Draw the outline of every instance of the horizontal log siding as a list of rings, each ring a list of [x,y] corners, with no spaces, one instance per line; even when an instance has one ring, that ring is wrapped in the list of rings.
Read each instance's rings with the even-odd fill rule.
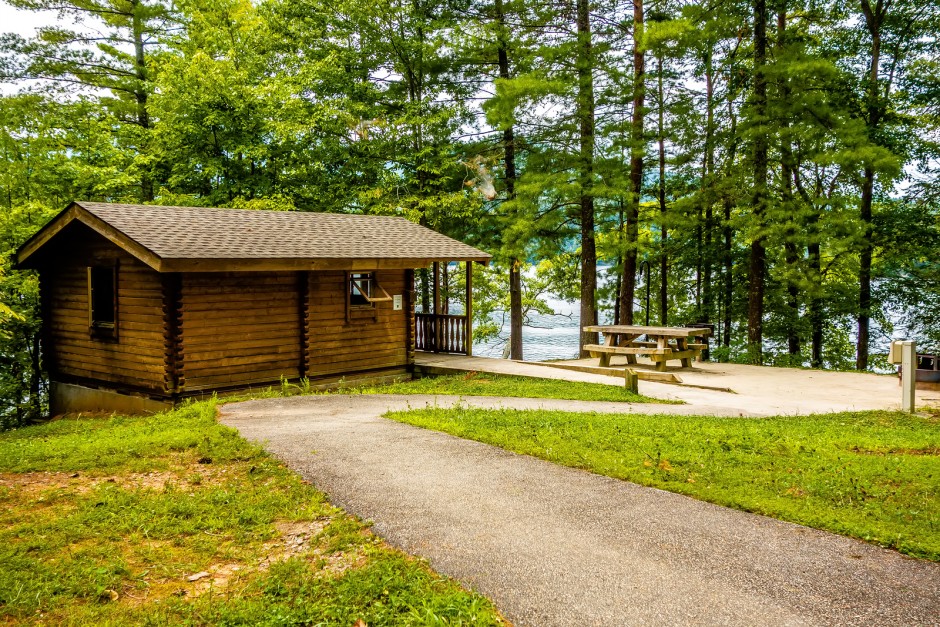
[[[346,321],[345,272],[311,272],[307,311],[308,336],[307,375],[312,378],[331,375],[352,374],[363,371],[405,366],[411,363],[409,348],[409,310],[406,289],[406,270],[377,271],[378,284],[391,296],[398,294],[403,295],[403,309],[395,312],[392,302],[376,302],[377,316],[374,321],[370,312],[356,311],[350,322]]]
[[[161,394],[165,391],[164,317],[160,274],[100,237],[89,232],[62,250],[56,259],[41,271],[45,333],[44,359],[53,380],[67,380],[72,377],[116,387],[129,387]],[[118,261],[118,298],[117,340],[98,338],[90,334],[87,267],[100,263],[112,263]]]
[[[273,382],[283,376],[292,379],[299,378],[302,355],[302,318],[299,305],[298,274],[293,272],[246,272],[242,273],[187,273],[182,275],[180,326],[181,331],[180,350],[181,387],[184,392]]]

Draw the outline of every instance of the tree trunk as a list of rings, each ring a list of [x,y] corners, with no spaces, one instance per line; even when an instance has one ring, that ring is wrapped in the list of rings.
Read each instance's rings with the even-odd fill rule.
[[[634,65],[633,106],[631,130],[631,157],[630,164],[631,196],[627,214],[626,223],[622,295],[620,314],[622,324],[633,324],[633,319],[635,290],[636,286],[639,208],[641,199],[643,178],[645,79],[645,55],[642,45],[644,18],[643,0],[634,0],[634,37],[633,60]]]
[[[617,267],[622,270],[616,275],[613,320],[615,323],[619,323],[623,320],[621,313],[623,302],[623,269],[624,259],[622,250],[616,261]],[[624,197],[621,195],[618,200],[618,233],[625,234],[625,204]]]
[[[873,254],[873,241],[872,211],[875,171],[871,164],[865,164],[861,188],[860,218],[863,230],[863,239],[860,254],[859,281],[859,302],[857,321],[857,354],[856,367],[859,371],[868,369],[870,335],[871,299],[871,270]],[[866,22],[866,26],[872,38],[872,44],[868,82],[867,127],[869,138],[873,136],[879,125],[881,117],[881,106],[879,94],[879,74],[881,39],[881,29],[890,1],[885,5],[883,0],[878,0],[873,9],[868,0],[861,0],[861,6]]]
[[[509,358],[515,360],[523,360],[522,330],[523,318],[521,276],[521,260],[514,256],[510,260],[509,280],[510,294],[510,335]],[[515,189],[516,175],[514,129],[510,124],[503,132],[503,140],[507,201],[511,203],[515,200]],[[506,80],[510,79],[506,25],[502,0],[495,0],[495,5],[498,33],[498,61],[500,78]]]
[[[666,160],[664,140],[665,131],[664,124],[664,118],[665,100],[663,82],[663,58],[661,54],[658,58],[658,143],[659,161],[658,194],[661,219],[660,287],[660,324],[666,327],[668,323],[668,242],[665,170]]]
[[[703,304],[699,322],[710,323],[713,304],[712,273],[712,254],[713,198],[711,188],[713,183],[714,163],[714,118],[713,103],[714,93],[712,59],[711,50],[709,50],[705,58],[706,82],[706,115],[705,146],[703,164],[704,236],[702,261],[703,267]]]
[[[753,0],[754,19],[753,50],[753,89],[752,122],[758,127],[754,135],[753,170],[753,210],[754,224],[749,259],[748,304],[748,352],[751,363],[762,364],[762,339],[766,264],[763,229],[767,200],[768,160],[768,145],[766,125],[767,101],[766,77],[765,73],[767,36],[766,31],[767,13],[765,0]]]
[[[139,0],[132,0],[131,5],[133,38],[135,55],[135,62],[134,66],[137,83],[134,90],[136,104],[137,124],[141,129],[148,130],[150,126],[149,114],[147,106],[148,102],[148,78],[143,37],[144,24],[141,15],[142,8]],[[144,165],[144,171],[140,174],[141,202],[150,202],[154,200],[153,182],[148,169]],[[138,150],[147,148],[138,146]]]
[[[799,357],[801,353],[799,330],[800,308],[799,289],[797,278],[800,274],[798,247],[795,242],[800,228],[798,221],[800,213],[797,209],[793,192],[794,174],[794,162],[791,141],[788,134],[790,121],[784,116],[780,123],[781,131],[780,149],[781,153],[782,202],[785,214],[783,219],[787,220],[786,232],[784,245],[787,270],[787,305],[788,311],[786,323],[788,354],[792,357]],[[786,1],[777,15],[777,47],[782,55],[787,42]],[[791,94],[786,75],[779,78],[779,97],[784,106],[788,103]]]
[[[523,319],[521,273],[521,262],[513,257],[510,261],[509,283],[510,289],[510,347],[509,358],[515,360],[523,360],[523,348],[522,335]]]
[[[860,254],[859,281],[859,308],[857,320],[858,328],[856,369],[861,370],[866,370],[868,366],[870,334],[871,296],[871,271],[873,252],[872,238],[873,230],[871,222],[872,218],[872,212],[874,173],[873,168],[867,166],[864,171],[860,212],[860,216],[863,227],[863,239]]]
[[[798,249],[795,243],[789,240],[784,243],[785,253],[785,260],[789,273],[787,289],[787,302],[788,314],[786,326],[788,353],[791,357],[798,358],[801,354],[801,344],[798,324],[800,313],[799,288],[791,274],[799,272],[799,262]],[[790,365],[803,365],[791,363]]]
[[[577,0],[577,22],[578,42],[576,62],[578,81],[577,115],[579,122],[580,140],[579,144],[580,168],[581,265],[580,346],[580,355],[586,358],[590,354],[583,349],[583,345],[597,342],[597,334],[584,331],[582,327],[596,323],[596,289],[597,279],[593,184],[595,114],[592,39],[590,23],[589,0]]]
[[[822,305],[822,299],[815,293],[809,300],[809,312],[811,331],[811,367],[818,368],[823,368],[823,327],[824,323]],[[817,234],[814,229],[811,233],[812,240],[808,246],[809,266],[813,279],[816,284],[821,280],[821,252]],[[815,229],[815,218],[810,228]]]
[[[29,350],[30,362],[29,387],[29,416],[31,420],[37,420],[41,418],[43,414],[41,400],[41,392],[43,373],[41,358],[41,333],[32,333],[29,338],[30,352]]]
[[[723,244],[724,288],[725,314],[723,326],[723,346],[730,347],[730,342],[732,326],[732,317],[734,313],[733,300],[734,285],[733,268],[733,244],[734,232],[732,222],[733,199],[726,189],[723,196],[723,230],[724,240]],[[727,103],[730,126],[729,131],[730,142],[726,164],[725,176],[730,178],[734,170],[738,144],[737,121],[733,91],[729,88],[727,92]]]
[[[730,342],[732,326],[733,302],[733,232],[731,224],[731,217],[733,205],[730,197],[725,197],[723,201],[724,217],[723,233],[724,237],[723,247],[724,285],[724,293],[725,311],[723,325],[723,346],[730,347]]]

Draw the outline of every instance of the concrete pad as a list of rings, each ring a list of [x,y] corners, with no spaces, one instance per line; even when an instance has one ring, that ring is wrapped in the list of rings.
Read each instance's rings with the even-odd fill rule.
[[[682,377],[683,385],[669,384],[640,380],[638,392],[651,397],[684,401],[691,404],[724,407],[746,413],[768,415],[793,415],[877,409],[896,410],[900,408],[901,393],[897,377],[892,375],[754,366],[708,362],[696,362],[693,368],[669,368]],[[420,353],[416,355],[416,364],[451,369],[455,372],[470,370],[623,386],[622,378],[550,367],[536,362],[517,362],[499,359]],[[940,392],[918,392],[918,405],[940,406]],[[597,359],[583,359],[556,363],[596,365]],[[612,357],[612,365],[626,366],[625,357]],[[638,367],[652,367],[652,362],[640,358]]]

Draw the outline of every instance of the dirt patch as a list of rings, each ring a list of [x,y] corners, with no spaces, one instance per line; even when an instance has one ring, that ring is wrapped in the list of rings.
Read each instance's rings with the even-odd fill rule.
[[[0,473],[0,488],[6,488],[20,493],[26,496],[32,496],[50,490],[68,490],[80,494],[84,494],[103,484],[114,484],[123,489],[132,490],[146,489],[161,490],[170,484],[195,486],[221,483],[242,470],[239,466],[189,465],[177,466],[171,470],[140,473],[120,473],[98,476],[90,476],[80,472],[52,472]]]
[[[211,590],[216,591],[223,590],[242,574],[247,574],[248,570],[244,565],[237,563],[214,564],[206,571],[187,577],[187,581],[191,587],[184,588],[186,597],[197,597]]]
[[[357,552],[336,552],[325,555],[323,549],[316,544],[318,537],[325,527],[331,522],[331,518],[320,518],[313,521],[301,521],[297,522],[283,521],[274,524],[277,534],[275,538],[264,544],[264,554],[255,567],[237,563],[225,563],[215,564],[200,572],[188,575],[172,593],[179,596],[196,597],[209,591],[220,592],[239,579],[257,572],[264,572],[277,563],[282,562],[294,557],[306,557],[316,562],[319,571],[324,575],[335,576],[363,564],[366,556]]]
[[[259,565],[259,570],[266,570],[273,564],[295,557],[302,556],[314,564],[319,575],[326,577],[339,576],[349,570],[358,568],[365,564],[367,557],[360,546],[350,551],[331,551],[317,544],[318,536],[332,520],[328,518],[321,518],[314,521],[302,522],[281,522],[275,524],[280,536],[265,545],[267,553]]]
[[[172,597],[194,598],[210,592],[222,594],[242,588],[247,580],[270,569],[272,565],[298,556],[308,562],[312,571],[325,577],[333,577],[365,563],[367,557],[362,549],[351,549],[346,552],[329,550],[320,535],[333,519],[327,515],[312,521],[279,521],[274,524],[275,533],[271,539],[260,547],[260,558],[237,561],[220,561],[204,567],[205,571],[169,574],[160,562],[176,563],[176,556],[155,555],[152,551],[138,554],[141,542],[132,547],[115,547],[132,562],[131,570],[140,574],[107,591],[95,600],[100,603],[117,603],[139,606]],[[113,485],[126,490],[164,490],[171,486],[188,492],[242,478],[254,470],[250,463],[196,463],[189,455],[170,462],[170,469],[138,473],[116,473],[108,475],[87,475],[83,472],[48,472],[0,473],[0,494],[14,502],[16,507],[34,507],[59,493],[73,502],[101,486]],[[159,549],[165,542],[148,539],[142,542],[150,549]],[[248,552],[257,557],[259,548],[256,544]]]
[[[857,454],[880,456],[896,455],[915,456],[940,456],[940,447],[908,448],[901,448],[885,450],[879,450],[863,449],[856,447],[851,450]]]
[[[173,596],[192,598],[198,597],[208,592],[221,593],[251,575],[268,570],[274,564],[298,556],[316,555],[317,551],[315,544],[319,534],[331,520],[324,518],[313,521],[291,522],[284,521],[275,523],[276,537],[263,545],[263,557],[254,565],[237,562],[221,562],[210,565],[202,571],[187,574],[180,578],[149,580],[143,589],[128,584],[120,592],[120,600],[126,603],[138,605]]]
[[[354,570],[363,567],[368,559],[361,546],[352,551],[345,551],[335,552],[328,555],[319,554],[315,549],[314,553],[318,555],[317,563],[320,574],[326,577],[337,577],[342,575],[349,570]]]
[[[65,489],[82,495],[103,484],[115,484],[125,489],[163,489],[168,483],[181,481],[181,477],[177,473],[165,472],[134,473],[99,477],[86,477],[79,473],[32,472],[34,473],[0,473],[0,486],[5,487],[31,495],[55,489]]]
[[[279,536],[264,545],[265,555],[259,564],[259,570],[267,570],[272,564],[284,561],[293,557],[305,554],[314,549],[313,542],[331,520],[327,518],[323,518],[312,521],[294,522],[279,522],[274,524]]]

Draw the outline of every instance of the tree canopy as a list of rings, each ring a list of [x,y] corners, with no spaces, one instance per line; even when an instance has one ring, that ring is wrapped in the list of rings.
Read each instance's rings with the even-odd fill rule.
[[[940,151],[940,2],[903,0],[711,0],[705,3],[670,0],[419,0],[366,3],[344,0],[4,0],[23,10],[55,10],[61,20],[29,37],[0,37],[0,78],[8,87],[0,98],[0,234],[6,254],[0,270],[1,421],[12,425],[42,412],[43,392],[36,277],[11,269],[10,253],[71,199],[401,215],[494,252],[497,261],[478,280],[480,334],[509,338],[512,357],[522,358],[523,321],[530,312],[546,313],[545,294],[580,301],[581,323],[607,320],[715,324],[716,358],[781,365],[867,369],[883,367],[884,342],[897,330],[940,351],[940,267],[937,260]]]

